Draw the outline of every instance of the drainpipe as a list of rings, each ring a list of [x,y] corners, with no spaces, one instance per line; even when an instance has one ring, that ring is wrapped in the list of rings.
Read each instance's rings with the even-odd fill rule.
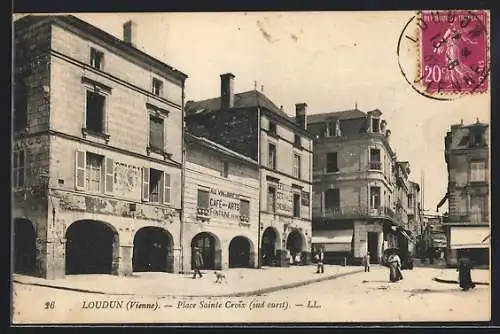
[[[260,239],[261,235],[261,212],[262,190],[262,177],[260,172],[261,166],[260,167],[261,161],[261,143],[260,139],[261,135],[261,111],[260,107],[257,108],[258,128],[258,132],[257,130],[258,136],[257,141],[258,149],[257,156],[258,162],[259,188],[258,211],[258,226],[257,237],[258,235],[257,244],[257,266],[259,269],[262,267],[261,254],[261,243]]]
[[[185,146],[185,135],[184,137],[185,129],[185,112],[184,108],[185,92],[184,94],[185,87],[185,83],[183,83],[182,92],[182,111],[181,109],[182,117],[181,135],[182,139],[181,146],[182,150],[181,163],[181,204],[180,227],[180,244],[181,272],[184,273],[184,242],[183,233],[185,218],[184,202],[185,182],[185,157],[186,153]]]

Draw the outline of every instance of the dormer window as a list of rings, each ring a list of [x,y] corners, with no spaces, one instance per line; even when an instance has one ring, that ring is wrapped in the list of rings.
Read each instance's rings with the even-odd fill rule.
[[[483,133],[479,132],[476,132],[471,135],[471,146],[482,146],[484,143]]]
[[[380,120],[376,118],[373,118],[372,121],[372,132],[375,133],[379,133],[380,131]]]
[[[269,122],[269,133],[275,135],[277,135],[277,127],[276,123],[272,122]]]
[[[152,92],[154,95],[161,96],[163,92],[163,82],[160,80],[156,78],[153,78],[152,83]]]
[[[103,63],[104,57],[104,53],[94,48],[91,48],[90,55],[90,65],[94,68],[100,70],[102,70]]]
[[[335,136],[335,122],[329,122],[327,125],[327,132],[326,136],[328,137]]]

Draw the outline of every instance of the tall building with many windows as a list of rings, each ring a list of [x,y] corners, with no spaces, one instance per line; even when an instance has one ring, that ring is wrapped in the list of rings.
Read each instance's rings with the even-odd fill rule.
[[[290,117],[261,92],[256,90],[234,94],[234,74],[228,73],[221,75],[221,96],[201,101],[187,101],[186,106],[186,127],[195,136],[204,137],[256,161],[259,166],[259,185],[260,191],[258,228],[259,254],[258,258],[263,265],[272,265],[283,266],[288,264],[291,258],[306,264],[310,262],[311,228],[311,193],[312,145],[313,137],[307,130],[307,105],[303,103],[296,104],[295,117]]]
[[[24,16],[15,22],[14,31],[14,138],[13,201],[15,270],[49,278],[60,277],[66,274],[93,273],[130,274],[134,271],[177,271],[179,266],[183,113],[184,85],[187,75],[139,50],[136,45],[136,25],[129,21],[123,27],[123,41],[73,16]]]
[[[357,109],[352,110],[310,115],[308,122],[309,131],[315,135],[314,146],[313,179],[313,247],[325,249],[327,261],[333,262],[345,259],[354,263],[359,262],[366,252],[370,254],[372,262],[376,263],[382,260],[384,249],[398,247],[407,255],[411,238],[405,226],[408,218],[407,210],[409,182],[408,177],[410,170],[408,162],[398,162],[389,142],[390,133],[380,111],[376,110],[365,113]]]
[[[444,226],[447,237],[447,243],[446,260],[449,265],[455,265],[463,250],[468,250],[472,260],[477,264],[489,264],[489,240],[490,226],[489,203],[489,125],[478,121],[469,125],[460,124],[452,125],[445,138],[445,156],[448,172],[448,187],[446,195],[438,205],[438,209],[447,199],[449,211]]]

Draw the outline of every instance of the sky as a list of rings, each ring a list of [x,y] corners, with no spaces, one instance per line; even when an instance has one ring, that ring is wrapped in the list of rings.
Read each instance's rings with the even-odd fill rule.
[[[484,123],[490,123],[490,93],[467,96],[451,101],[436,101],[417,94],[404,79],[399,70],[396,49],[400,34],[414,12],[396,11],[392,12],[325,12],[173,13],[79,13],[74,15],[119,38],[123,37],[122,24],[131,19],[137,23],[137,48],[187,74],[186,89],[186,101],[220,96],[220,74],[230,72],[235,75],[235,93],[253,89],[255,80],[258,88],[278,106],[282,105],[288,114],[294,115],[295,103],[307,102],[309,114],[346,110],[357,106],[361,111],[381,110],[391,132],[390,143],[400,161],[410,161],[411,170],[410,179],[420,184],[422,173],[425,181],[423,185],[425,209],[435,211],[436,206],[447,191],[447,174],[444,156],[444,138],[451,124],[475,122],[477,118]],[[417,55],[407,50],[405,64],[417,64]],[[447,211],[446,204],[439,212]]]

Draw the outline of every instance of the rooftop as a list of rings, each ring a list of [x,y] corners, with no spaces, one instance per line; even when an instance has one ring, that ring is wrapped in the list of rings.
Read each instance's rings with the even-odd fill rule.
[[[192,134],[188,132],[185,132],[185,137],[186,139],[200,144],[211,149],[232,157],[246,162],[251,164],[258,165],[258,162],[248,157],[238,153],[226,147],[216,143],[204,137],[199,137]]]
[[[330,112],[326,113],[316,114],[309,115],[307,120],[308,124],[321,123],[332,120],[340,120],[357,119],[364,118],[368,115],[366,113],[360,110],[356,109],[349,110],[334,112]]]
[[[234,104],[233,108],[253,108],[262,107],[283,117],[294,122],[291,117],[278,107],[266,96],[262,93],[256,90],[253,90],[245,92],[234,94]],[[187,101],[185,108],[186,116],[188,117],[193,115],[210,114],[208,113],[219,111],[221,108],[221,98],[219,97],[197,101]]]

